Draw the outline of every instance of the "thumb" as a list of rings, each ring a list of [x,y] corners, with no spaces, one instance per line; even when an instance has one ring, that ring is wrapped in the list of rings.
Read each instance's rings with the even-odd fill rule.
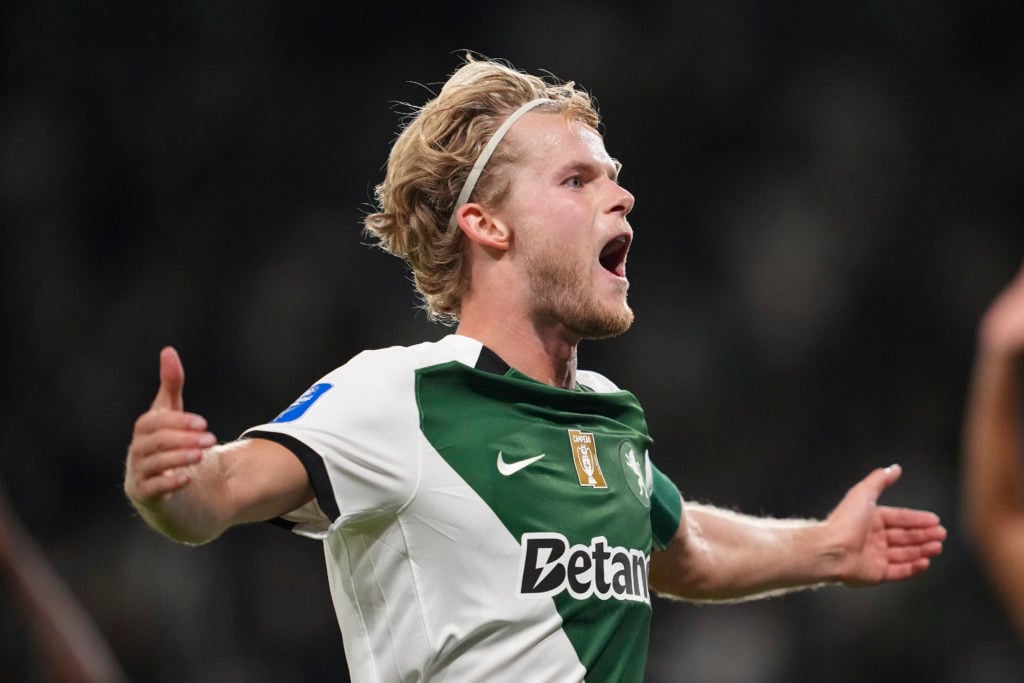
[[[884,491],[895,483],[900,478],[902,471],[901,465],[894,464],[884,468],[878,468],[868,475],[863,482],[869,489],[873,491],[875,498],[879,497]]]
[[[184,369],[177,352],[173,347],[168,346],[162,349],[160,355],[160,386],[152,405],[152,409],[159,409],[177,411],[183,411],[183,399]]]

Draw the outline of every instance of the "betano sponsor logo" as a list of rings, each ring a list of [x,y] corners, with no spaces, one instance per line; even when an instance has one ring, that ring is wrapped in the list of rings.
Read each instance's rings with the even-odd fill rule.
[[[594,537],[589,545],[571,545],[563,534],[544,532],[523,533],[521,541],[521,557],[517,595],[523,598],[538,598],[554,596],[565,591],[578,600],[593,596],[603,600],[615,599],[650,603],[648,582],[649,558],[640,550],[609,545],[605,537]]]

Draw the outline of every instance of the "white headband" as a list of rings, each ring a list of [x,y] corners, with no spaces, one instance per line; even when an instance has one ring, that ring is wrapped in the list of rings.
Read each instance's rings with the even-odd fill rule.
[[[449,220],[447,228],[449,232],[454,229],[457,223],[457,212],[469,199],[482,172],[496,148],[513,124],[525,114],[540,104],[555,101],[548,98],[537,98],[522,105],[509,116],[496,131],[482,151],[473,166],[459,195]]]

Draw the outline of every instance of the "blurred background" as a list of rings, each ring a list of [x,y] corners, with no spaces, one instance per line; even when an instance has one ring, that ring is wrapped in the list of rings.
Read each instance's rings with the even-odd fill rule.
[[[0,272],[3,308],[0,479],[10,504],[94,619],[133,681],[346,681],[340,638],[328,594],[320,546],[268,525],[241,528],[198,550],[176,545],[146,529],[122,496],[122,466],[133,422],[156,393],[159,347],[175,344],[187,370],[186,408],[204,414],[224,441],[278,413],[320,376],[362,349],[438,338],[449,331],[425,321],[401,262],[367,246],[360,228],[405,109],[428,100],[469,49],[584,85],[600,102],[608,150],[625,164],[621,182],[637,196],[629,271],[637,324],[622,338],[581,347],[581,365],[601,371],[639,396],[647,410],[658,464],[689,498],[774,516],[825,516],[849,486],[874,467],[900,461],[905,476],[884,501],[936,510],[951,532],[945,551],[927,575],[911,582],[866,590],[825,589],[760,603],[705,607],[656,600],[650,667],[651,682],[930,681],[1020,681],[1024,654],[961,533],[958,477],[960,422],[978,318],[1024,260],[1024,42],[1019,40],[1024,4],[998,0],[826,4],[806,1],[429,3],[37,1],[0,3]],[[47,680],[23,615],[7,584],[0,584],[0,679]]]

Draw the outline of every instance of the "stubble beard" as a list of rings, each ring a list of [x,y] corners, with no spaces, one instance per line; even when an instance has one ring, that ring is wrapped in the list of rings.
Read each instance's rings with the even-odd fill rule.
[[[603,305],[594,289],[590,272],[581,260],[568,258],[558,259],[556,255],[565,251],[550,247],[528,254],[526,262],[530,288],[539,305],[537,309],[560,323],[570,332],[584,339],[604,339],[616,336],[628,330],[634,319],[634,314],[626,302],[626,290],[629,286],[624,282],[620,282],[622,299],[620,305]]]

